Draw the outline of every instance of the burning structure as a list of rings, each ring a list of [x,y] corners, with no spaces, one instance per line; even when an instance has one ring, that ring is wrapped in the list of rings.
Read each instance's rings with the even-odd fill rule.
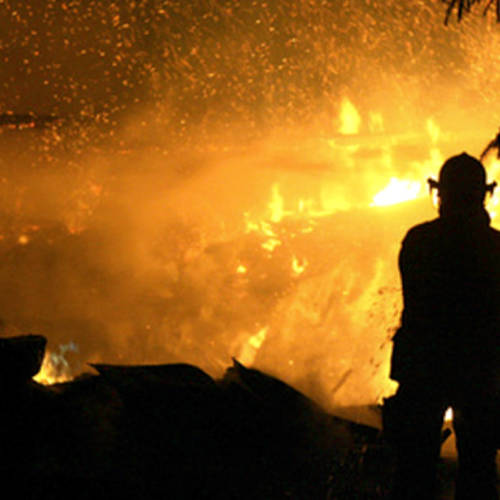
[[[4,79],[0,88],[0,254],[0,315],[3,335],[30,331],[48,336],[52,351],[41,377],[70,377],[82,371],[87,362],[143,363],[190,362],[219,377],[233,358],[281,377],[326,407],[373,403],[394,390],[387,376],[391,337],[399,319],[400,304],[396,257],[405,229],[434,213],[424,186],[427,176],[436,173],[444,157],[465,149],[478,155],[500,122],[492,103],[498,101],[496,49],[500,40],[490,21],[469,15],[459,26],[442,27],[443,10],[429,0],[410,6],[395,0],[384,2],[220,2],[142,1],[85,4],[77,0],[60,3],[10,2],[1,5],[8,15],[1,18]],[[490,177],[495,178],[500,164],[487,162]]]

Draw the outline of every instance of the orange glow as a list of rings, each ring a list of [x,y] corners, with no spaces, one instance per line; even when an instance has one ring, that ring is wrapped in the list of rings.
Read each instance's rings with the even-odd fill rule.
[[[274,251],[276,247],[280,246],[282,244],[280,240],[273,238],[269,238],[266,242],[262,243],[262,248],[270,252]]]
[[[268,333],[269,327],[267,326],[257,330],[259,331],[249,338],[241,348],[238,356],[237,357],[238,361],[239,361],[245,365],[251,366],[254,362],[256,356],[259,350],[262,346],[266,339]]]
[[[433,144],[437,144],[441,136],[441,130],[440,128],[435,121],[431,118],[429,118],[426,123],[427,129],[427,131],[431,139],[432,143]]]
[[[286,214],[284,208],[284,200],[280,192],[278,184],[273,184],[272,189],[272,198],[269,204],[269,208],[271,213],[270,220],[275,223],[279,223],[283,218]]]
[[[309,262],[305,259],[298,259],[298,258],[294,256],[293,258],[292,265],[293,272],[297,275],[299,275],[303,273],[307,267],[308,263]]]
[[[398,246],[406,227],[434,215],[430,201],[425,206],[427,214],[419,213],[423,205],[399,216],[402,202],[416,202],[428,196],[424,179],[437,173],[444,155],[441,150],[442,134],[434,120],[428,120],[416,140],[428,145],[418,162],[408,157],[408,175],[404,175],[396,158],[397,145],[408,138],[384,137],[384,116],[378,112],[368,113],[368,134],[360,136],[361,116],[349,100],[344,100],[339,118],[346,141],[323,139],[315,146],[314,155],[305,155],[305,169],[316,156],[327,166],[310,176],[306,175],[288,159],[274,177],[270,174],[254,193],[255,199],[247,205],[231,204],[227,220],[217,220],[216,230],[203,232],[208,220],[205,213],[193,213],[192,227],[200,228],[200,240],[178,240],[180,263],[170,254],[154,269],[168,284],[161,292],[162,300],[175,301],[179,280],[192,279],[191,285],[203,299],[199,314],[201,325],[217,325],[221,335],[236,340],[219,343],[229,346],[227,356],[234,356],[245,364],[273,372],[308,393],[308,386],[301,387],[302,375],[312,369],[308,356],[318,360],[316,375],[320,387],[332,387],[350,364],[358,366],[357,379],[349,380],[335,395],[335,401],[327,394],[314,395],[325,405],[377,402],[394,391],[396,384],[388,379],[392,329],[398,324],[401,303],[396,261]],[[36,380],[49,384],[69,380],[75,368],[49,353]],[[179,328],[179,345],[165,344],[182,358],[196,340],[196,322],[190,317]],[[231,236],[235,242],[220,260],[205,250],[213,240],[225,249],[226,242],[218,231],[229,221],[239,221],[239,232]],[[172,199],[172,207],[186,206],[194,198],[204,198],[196,190],[216,183],[212,180],[199,184],[183,198],[183,193]],[[244,318],[243,327],[236,321],[224,329],[215,312],[226,304],[232,307],[231,316]],[[370,167],[358,173],[357,152],[377,146],[377,155],[368,161]],[[118,322],[109,329],[118,343],[134,331]],[[85,236],[86,218],[78,216],[75,226],[67,225],[71,234]],[[344,181],[335,170],[338,164],[354,173],[348,181]],[[89,185],[92,196],[101,194],[101,183]],[[500,162],[487,167],[491,174],[500,173]],[[157,212],[152,215],[145,210],[156,232]],[[384,224],[388,232],[380,242],[378,229]],[[185,360],[198,364],[209,371],[197,357]],[[147,248],[148,237],[134,239]],[[311,339],[310,347],[304,347],[303,334]],[[382,247],[376,252],[371,250],[374,240]],[[377,219],[375,212],[385,213],[385,219]],[[150,256],[142,257],[148,269]],[[233,283],[234,288],[227,290],[225,283]],[[229,188],[231,200],[238,198]],[[155,335],[155,328],[148,327],[148,332]],[[383,206],[388,208],[383,211],[372,210]],[[224,279],[227,271],[234,279]],[[290,162],[294,168],[286,171]]]
[[[60,345],[57,352],[47,350],[39,373],[34,378],[35,381],[44,385],[50,385],[70,381],[73,377],[73,371],[67,358],[67,354],[71,352],[78,352],[78,347],[72,341],[66,344]]]
[[[392,336],[400,320],[401,292],[396,255],[408,228],[436,216],[425,179],[437,176],[444,159],[464,150],[477,157],[498,130],[500,35],[497,24],[482,18],[443,30],[443,9],[433,2],[368,1],[364,2],[281,1],[260,3],[254,9],[241,2],[189,2],[159,2],[162,11],[148,8],[150,2],[79,2],[66,9],[40,7],[44,2],[2,2],[7,27],[2,40],[2,103],[8,103],[0,130],[0,280],[8,293],[0,294],[1,323],[47,335],[51,349],[39,378],[54,381],[76,374],[88,356],[105,363],[193,363],[218,378],[234,357],[285,380],[326,406],[374,403],[395,389],[388,377]],[[57,347],[70,339],[86,347],[63,363]],[[487,157],[488,179],[500,181],[500,161]],[[487,201],[494,225],[499,223],[497,195]],[[26,125],[14,125],[18,113]]]
[[[268,349],[261,355],[261,346],[271,343],[293,363],[287,363],[289,369],[298,375],[310,369],[293,350],[287,348],[299,342],[301,331],[310,336],[319,335],[323,343],[336,338],[335,349],[339,358],[335,364],[334,374],[350,363],[367,364],[366,368],[357,367],[359,374],[366,370],[366,382],[353,390],[348,383],[335,394],[343,404],[356,404],[370,399],[379,402],[394,391],[398,384],[388,379],[392,330],[398,325],[401,302],[397,264],[397,251],[405,230],[413,224],[434,216],[431,199],[424,206],[428,213],[415,213],[405,222],[393,221],[392,208],[407,202],[415,203],[429,196],[425,180],[431,175],[437,175],[444,157],[441,142],[445,136],[433,119],[428,119],[416,141],[427,144],[427,149],[418,161],[408,158],[409,175],[401,174],[396,154],[398,144],[409,138],[384,136],[384,118],[381,112],[367,113],[369,133],[360,136],[361,116],[350,100],[344,99],[340,105],[339,132],[346,136],[345,143],[338,138],[324,140],[325,156],[341,162],[347,167],[356,164],[356,155],[364,148],[377,147],[378,154],[365,177],[354,174],[350,184],[345,185],[334,175],[325,175],[312,182],[306,177],[288,177],[268,184],[267,197],[258,208],[244,213],[246,234],[258,235],[261,248],[268,254],[270,268],[281,269],[281,280],[294,279],[300,285],[296,293],[282,299],[279,304],[281,316],[254,335],[243,335],[243,346],[235,350],[241,360],[249,360],[265,368],[274,366]],[[386,222],[394,233],[383,242],[387,246],[383,254],[371,254],[369,242],[358,244],[357,238],[369,230],[373,207],[387,207]],[[366,329],[377,333],[380,343],[379,352],[373,346],[359,347],[353,354],[348,347],[352,343],[361,342]],[[337,233],[334,228],[343,215],[357,212],[364,214],[358,221],[356,216]],[[328,254],[322,254],[321,245],[331,245],[332,259],[329,265]],[[360,279],[368,263],[370,279],[364,282]],[[350,250],[342,250],[339,264],[337,247],[343,248],[347,239]],[[302,276],[312,277],[311,281],[295,279]],[[325,278],[315,278],[318,268]],[[323,152],[320,148],[314,153],[321,157]],[[320,376],[328,380],[327,370]],[[288,259],[288,265],[280,264],[283,259]],[[338,304],[333,309],[330,300]],[[360,177],[360,188],[355,182]],[[360,361],[366,355],[370,360]],[[374,239],[378,237],[374,226]],[[268,271],[260,276],[270,275]]]
[[[39,383],[45,385],[50,385],[71,380],[73,377],[69,365],[65,369],[61,369],[56,360],[52,357],[54,355],[47,351],[39,373],[34,378],[34,380]]]
[[[357,109],[351,101],[347,98],[343,98],[341,102],[340,108],[340,112],[339,121],[340,119],[339,133],[346,135],[358,134],[361,122],[361,117]]]

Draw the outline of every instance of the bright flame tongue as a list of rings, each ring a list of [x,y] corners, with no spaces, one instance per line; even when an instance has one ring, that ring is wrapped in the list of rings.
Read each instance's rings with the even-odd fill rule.
[[[388,185],[382,190],[374,196],[371,206],[384,206],[391,205],[415,199],[421,194],[422,189],[422,185],[420,182],[407,180],[402,180],[392,177]]]
[[[444,420],[445,422],[449,422],[453,421],[453,410],[450,406],[446,411],[445,413]]]

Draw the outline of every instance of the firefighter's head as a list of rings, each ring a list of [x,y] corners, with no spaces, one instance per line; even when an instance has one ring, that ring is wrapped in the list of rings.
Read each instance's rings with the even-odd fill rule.
[[[486,192],[492,193],[497,183],[486,184],[486,173],[481,161],[465,153],[452,157],[445,161],[440,171],[438,182],[430,178],[428,181],[431,188],[437,188],[440,202],[440,213],[444,215],[456,213],[473,213],[483,209]]]

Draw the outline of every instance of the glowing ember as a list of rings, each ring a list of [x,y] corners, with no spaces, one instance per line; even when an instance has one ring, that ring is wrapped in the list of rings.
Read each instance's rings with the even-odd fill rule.
[[[293,259],[292,264],[292,268],[293,272],[297,275],[299,275],[303,273],[307,267],[308,263],[307,259],[298,259],[298,258],[294,256]]]
[[[236,272],[239,274],[243,274],[247,273],[247,267],[241,264],[239,265],[238,266]]]
[[[270,252],[274,251],[276,247],[280,246],[282,243],[279,239],[270,238],[260,246]]]

